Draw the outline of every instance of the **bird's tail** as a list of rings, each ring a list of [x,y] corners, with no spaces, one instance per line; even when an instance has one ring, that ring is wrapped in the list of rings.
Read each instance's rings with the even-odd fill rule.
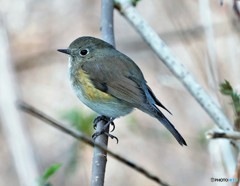
[[[184,139],[181,135],[176,129],[173,124],[169,121],[159,109],[155,107],[154,111],[155,109],[154,116],[169,130],[178,142],[180,145],[184,145],[187,146],[187,144]]]

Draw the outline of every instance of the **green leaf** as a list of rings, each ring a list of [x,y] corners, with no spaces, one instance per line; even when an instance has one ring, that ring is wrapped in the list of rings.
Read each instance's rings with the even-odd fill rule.
[[[63,165],[59,164],[55,164],[51,166],[46,170],[45,171],[42,177],[44,181],[45,180],[48,180],[55,172],[59,170],[59,168]]]
[[[240,95],[238,93],[234,92],[233,88],[232,87],[228,81],[226,79],[225,82],[220,84],[220,90],[223,95],[226,95],[231,97],[232,101],[231,105],[232,104],[233,105],[235,113],[237,114],[235,115],[240,115]]]
[[[38,182],[39,186],[51,186],[53,185],[49,182],[48,181],[49,178],[55,173],[57,172],[62,165],[60,164],[53,164],[53,165],[49,167],[49,168],[45,170],[44,174],[38,179]]]
[[[220,92],[224,95],[232,95],[233,91],[232,87],[228,81],[226,79],[225,82],[220,84]]]

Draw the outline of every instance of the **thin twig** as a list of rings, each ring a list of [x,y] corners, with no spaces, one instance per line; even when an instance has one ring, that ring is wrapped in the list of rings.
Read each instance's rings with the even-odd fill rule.
[[[206,133],[207,138],[213,138],[211,139],[219,138],[223,138],[235,140],[240,140],[240,132],[232,131],[210,131]]]
[[[113,45],[114,47],[115,43],[114,39],[113,22],[113,12],[114,6],[113,0],[102,0],[101,12],[101,26],[102,36],[103,40]],[[107,152],[96,146],[95,145],[94,149],[92,165],[92,169],[91,186],[103,186],[104,184],[105,173],[107,160]],[[108,144],[108,136],[106,135],[100,135],[94,140],[98,143],[107,148]],[[100,132],[103,128],[106,123],[103,121],[99,121],[96,128],[96,132]],[[109,126],[106,131],[107,132],[109,132]]]
[[[142,174],[147,177],[153,181],[154,181],[160,185],[164,186],[168,186],[170,184],[168,184],[142,167],[113,152],[108,149],[100,144],[95,142],[91,138],[84,134],[74,130],[66,127],[61,123],[55,120],[39,110],[22,101],[18,101],[18,107],[23,111],[47,123],[61,131],[73,137],[78,140],[82,141],[92,147],[96,146],[97,147],[103,151],[107,152],[109,155],[122,163],[128,166]]]

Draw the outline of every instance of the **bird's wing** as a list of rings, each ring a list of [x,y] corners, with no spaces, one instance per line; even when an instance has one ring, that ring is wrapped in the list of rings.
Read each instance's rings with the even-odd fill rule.
[[[97,61],[93,60],[89,60],[82,65],[82,69],[89,75],[89,77],[96,88],[115,97],[128,103],[132,106],[139,108],[142,104],[146,102],[146,97],[141,85],[141,81],[145,81],[141,72],[134,62],[130,63],[126,62],[123,58],[119,57],[117,58],[113,56],[104,56],[104,58],[99,57]],[[130,78],[134,76],[138,77],[134,79]],[[107,64],[106,61],[110,61]]]
[[[104,56],[104,58],[99,57],[97,61],[92,59],[87,61],[83,63],[82,68],[88,75],[92,82],[96,88],[126,102],[133,107],[135,107],[157,118],[173,135],[181,145],[187,145],[183,138],[173,125],[163,114],[156,106],[155,104],[162,107],[166,109],[157,99],[151,90],[146,84],[146,82],[140,70],[132,60],[130,63],[120,56],[117,58],[113,56]]]

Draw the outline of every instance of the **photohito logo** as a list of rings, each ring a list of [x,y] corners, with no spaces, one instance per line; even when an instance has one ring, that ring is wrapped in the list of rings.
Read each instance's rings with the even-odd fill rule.
[[[214,177],[210,178],[211,182],[227,182],[234,183],[238,182],[238,179],[236,178],[212,178]]]

